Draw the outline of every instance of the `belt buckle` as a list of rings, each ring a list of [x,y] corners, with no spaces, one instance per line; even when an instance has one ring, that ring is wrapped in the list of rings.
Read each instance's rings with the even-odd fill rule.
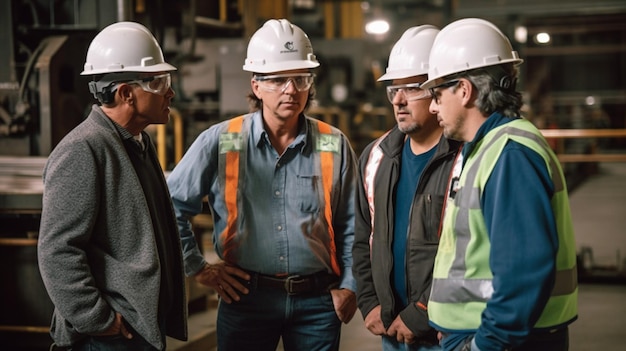
[[[284,286],[285,289],[289,296],[290,295],[295,295],[301,293],[301,291],[294,291],[294,287],[306,281],[306,278],[304,278],[298,275],[292,275],[294,276],[289,276],[285,279]]]

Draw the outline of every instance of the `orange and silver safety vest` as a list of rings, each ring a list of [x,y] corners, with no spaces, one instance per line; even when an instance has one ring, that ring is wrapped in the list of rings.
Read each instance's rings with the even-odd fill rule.
[[[219,165],[219,175],[224,186],[224,197],[228,215],[225,228],[219,235],[223,247],[222,252],[223,259],[227,262],[236,263],[236,257],[234,251],[236,247],[237,234],[241,219],[239,214],[242,212],[240,206],[242,202],[239,198],[242,179],[245,177],[246,169],[247,142],[251,123],[251,115],[241,115],[230,120],[225,130],[220,134],[219,141],[220,158]],[[310,118],[306,119],[318,128],[311,128],[312,139],[315,153],[314,159],[319,163],[323,188],[323,216],[326,224],[329,237],[329,250],[332,270],[335,274],[340,275],[340,269],[336,253],[336,249],[332,215],[333,185],[339,183],[341,159],[341,135],[333,132],[332,128],[329,124]]]

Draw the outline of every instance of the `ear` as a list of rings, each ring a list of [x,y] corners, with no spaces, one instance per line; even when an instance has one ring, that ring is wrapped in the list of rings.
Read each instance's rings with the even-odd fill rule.
[[[252,91],[259,100],[262,100],[262,91],[260,88],[259,84],[256,80],[252,79],[251,80],[251,87]]]
[[[133,87],[130,85],[122,83],[123,84],[120,84],[116,91],[116,95],[120,96],[121,101],[130,105],[134,104],[135,97]]]
[[[469,80],[462,78],[461,78],[459,83],[457,87],[458,90],[460,90],[462,102],[463,106],[467,107],[468,106],[473,102],[473,97],[475,93],[475,91],[474,87]]]

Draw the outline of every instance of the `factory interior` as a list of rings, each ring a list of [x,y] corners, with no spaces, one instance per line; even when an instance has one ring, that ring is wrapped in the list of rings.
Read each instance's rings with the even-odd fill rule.
[[[249,112],[246,96],[250,91],[250,73],[242,70],[248,39],[269,18],[287,18],[307,33],[320,64],[315,77],[316,100],[305,113],[335,125],[348,137],[356,153],[395,124],[393,110],[386,97],[384,84],[376,81],[384,73],[391,47],[407,28],[425,23],[441,27],[459,18],[479,17],[493,22],[508,36],[523,60],[518,87],[524,98],[523,114],[543,132],[562,163],[571,197],[578,248],[581,316],[570,329],[572,351],[622,349],[626,317],[626,189],[624,182],[626,174],[626,1],[618,0],[237,0],[4,0],[0,1],[0,197],[0,350],[47,351],[51,341],[49,327],[53,308],[39,275],[36,253],[43,187],[41,177],[46,158],[60,140],[86,117],[94,100],[81,73],[90,41],[104,27],[118,21],[137,21],[150,29],[162,47],[166,61],[179,68],[172,75],[172,87],[175,93],[168,125],[150,126],[162,169],[167,175],[199,134],[215,123]],[[216,294],[188,279],[187,286],[190,327],[189,342],[168,341],[168,350],[214,350]],[[341,351],[381,350],[380,340],[365,330],[360,312],[344,328]],[[212,220],[208,211],[193,219],[195,232],[209,259],[215,259],[211,241]],[[383,23],[383,31],[373,26]]]

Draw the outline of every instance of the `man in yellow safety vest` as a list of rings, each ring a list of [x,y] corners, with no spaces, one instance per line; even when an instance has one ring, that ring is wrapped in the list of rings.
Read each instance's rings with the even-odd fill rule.
[[[430,89],[433,97],[430,108],[437,116],[446,137],[466,142],[462,151],[463,163],[460,173],[454,175],[444,216],[442,233],[433,274],[433,284],[428,306],[431,324],[440,331],[441,343],[444,351],[458,350],[487,351],[503,350],[528,351],[564,351],[568,349],[568,325],[577,318],[577,285],[575,244],[565,179],[558,160],[537,128],[520,116],[521,94],[516,91],[517,67],[522,62],[506,37],[495,25],[482,19],[469,18],[456,21],[443,28],[434,41],[429,60],[429,80],[423,85]]]

